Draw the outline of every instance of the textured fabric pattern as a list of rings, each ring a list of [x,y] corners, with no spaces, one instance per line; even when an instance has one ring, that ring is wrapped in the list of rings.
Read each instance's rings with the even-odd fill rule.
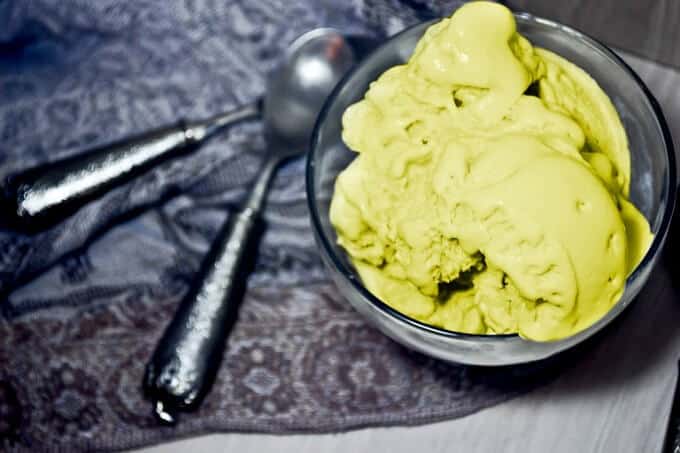
[[[0,291],[5,292],[0,323],[0,449],[25,451],[119,449],[217,430],[274,432],[335,431],[372,425],[413,424],[461,416],[511,398],[551,379],[559,369],[545,364],[490,370],[447,365],[404,349],[366,325],[343,301],[328,280],[315,249],[304,200],[303,159],[285,166],[275,181],[266,212],[267,229],[245,301],[216,384],[197,414],[184,416],[177,428],[159,427],[140,391],[143,367],[230,207],[239,203],[258,168],[263,147],[260,124],[256,121],[232,129],[191,155],[161,167],[90,204],[61,225],[34,238],[0,231]],[[0,171],[1,175],[184,117],[202,117],[247,102],[262,94],[265,75],[285,46],[305,30],[331,25],[347,32],[387,36],[416,21],[452,11],[458,2],[378,1],[250,0],[0,0]]]

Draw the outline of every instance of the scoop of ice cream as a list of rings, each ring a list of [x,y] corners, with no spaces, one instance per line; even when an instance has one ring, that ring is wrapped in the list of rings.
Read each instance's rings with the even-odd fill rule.
[[[341,246],[347,251],[367,288],[392,307],[421,321],[455,331],[491,334],[517,332],[525,338],[541,341],[559,339],[580,331],[602,317],[623,293],[626,277],[643,257],[653,237],[646,219],[627,199],[630,176],[630,160],[625,132],[611,101],[592,78],[581,69],[547,50],[537,49],[517,33],[514,18],[508,9],[493,2],[470,2],[426,31],[408,62],[388,70],[372,83],[363,100],[349,107],[343,117],[343,141],[359,155],[338,177],[329,213]]]

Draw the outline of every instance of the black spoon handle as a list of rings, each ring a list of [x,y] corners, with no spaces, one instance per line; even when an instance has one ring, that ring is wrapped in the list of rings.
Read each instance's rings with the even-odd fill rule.
[[[676,379],[676,387],[674,392],[670,415],[669,416],[667,427],[662,453],[680,453],[680,375],[679,373]],[[679,362],[678,367],[680,373],[680,364]]]
[[[177,411],[191,410],[196,408],[211,386],[220,364],[227,337],[236,318],[238,308],[245,285],[244,266],[246,260],[253,262],[257,249],[258,227],[261,223],[260,216],[269,183],[279,160],[274,158],[267,162],[260,174],[244,207],[236,214],[232,216],[215,240],[194,284],[180,304],[177,312],[161,338],[147,367],[143,383],[145,393],[152,400],[156,417],[163,423],[175,423]]]
[[[44,229],[64,219],[86,203],[162,162],[186,152],[225,126],[257,116],[260,110],[257,102],[205,120],[189,123],[182,121],[175,125],[152,131],[114,143],[86,151],[82,154],[10,175],[3,186],[0,202],[0,213],[6,226],[29,231]]]

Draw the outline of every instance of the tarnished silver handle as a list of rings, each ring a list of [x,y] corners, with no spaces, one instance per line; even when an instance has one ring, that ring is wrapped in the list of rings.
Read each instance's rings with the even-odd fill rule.
[[[243,266],[248,259],[253,263],[256,254],[261,223],[260,217],[268,185],[278,163],[277,158],[271,158],[260,173],[247,201],[241,210],[232,216],[215,240],[197,278],[180,305],[177,312],[161,338],[151,359],[147,365],[143,385],[146,395],[151,399],[156,417],[163,423],[175,423],[178,411],[195,409],[212,384],[222,357],[226,339],[230,332],[237,314],[249,266]]]
[[[260,112],[260,103],[252,103],[227,113],[197,122],[182,121],[175,125],[163,128],[101,147],[89,150],[77,155],[11,175],[6,180],[2,188],[1,210],[2,222],[7,226],[23,230],[37,230],[44,229],[62,220],[89,201],[159,164],[188,151],[224,127],[257,116]]]

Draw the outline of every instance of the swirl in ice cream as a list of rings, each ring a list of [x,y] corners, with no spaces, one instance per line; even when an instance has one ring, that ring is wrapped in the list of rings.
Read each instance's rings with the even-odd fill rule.
[[[518,332],[524,338],[541,341],[564,338],[586,328],[603,316],[621,298],[627,277],[646,253],[652,238],[648,222],[628,199],[631,170],[626,134],[613,104],[594,80],[581,69],[548,50],[535,48],[517,32],[514,17],[506,7],[490,2],[470,2],[427,30],[407,63],[387,69],[370,87],[362,100],[348,108],[343,117],[343,140],[358,156],[338,177],[329,213],[341,246],[346,250],[367,288],[381,300],[407,315],[434,326],[460,332],[490,334]]]

